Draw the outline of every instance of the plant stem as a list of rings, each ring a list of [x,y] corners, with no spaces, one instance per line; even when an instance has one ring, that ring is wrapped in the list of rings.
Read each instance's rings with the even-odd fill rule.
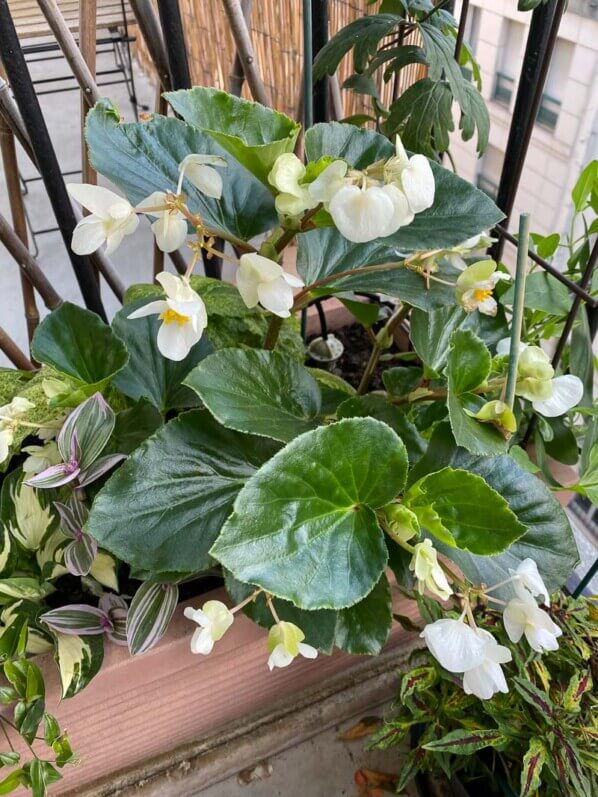
[[[374,273],[382,271],[388,271],[405,267],[405,261],[400,261],[395,263],[387,263],[365,266],[329,275],[307,286],[295,296],[295,302],[293,308],[293,312],[302,309],[305,303],[309,303],[304,300],[308,299],[310,292],[318,288],[326,286],[339,280],[361,274]]]
[[[505,402],[509,408],[513,410],[515,395],[523,314],[527,261],[527,256],[529,244],[530,218],[529,214],[525,213],[520,215],[517,251],[517,261],[514,287],[515,293],[513,308],[510,347],[508,369],[505,396]]]
[[[257,597],[264,590],[258,589],[234,607],[230,609],[231,613],[234,614],[239,611],[248,604],[255,600]]]
[[[369,386],[375,369],[378,363],[381,354],[387,346],[385,344],[388,339],[391,338],[394,331],[408,315],[411,309],[410,305],[405,304],[401,304],[393,313],[377,336],[357,391],[358,395],[363,395]]]
[[[283,319],[277,315],[272,315],[270,321],[264,342],[264,350],[273,350],[275,347],[278,340],[279,334],[282,327]]]
[[[398,545],[406,551],[411,554],[413,554],[415,550],[413,546],[409,543],[401,538],[400,535],[396,534],[387,523],[383,522],[379,516],[378,520],[384,532]]]
[[[430,390],[424,394],[418,395],[412,399],[410,397],[412,393],[390,398],[391,403],[395,404],[399,404],[413,403],[425,401],[430,401],[447,397],[448,392],[446,388],[440,388],[438,389]],[[502,377],[488,382],[486,386],[470,391],[475,394],[484,394],[501,388],[505,382]]]
[[[276,623],[280,623],[280,619],[274,607],[272,600],[272,596],[268,595],[266,599],[267,604],[272,616]]]

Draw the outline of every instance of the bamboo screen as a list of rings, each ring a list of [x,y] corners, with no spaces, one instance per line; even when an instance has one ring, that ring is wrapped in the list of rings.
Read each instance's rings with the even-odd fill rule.
[[[296,118],[301,86],[302,54],[302,0],[253,0],[250,24],[252,41],[261,75],[274,108]],[[180,0],[190,68],[193,83],[228,90],[235,52],[225,13],[219,0]],[[332,0],[329,5],[331,36],[351,21],[373,9],[365,0]],[[370,111],[369,98],[343,89],[342,96],[345,116]],[[401,91],[423,75],[422,66],[413,65],[401,71]],[[338,77],[341,84],[352,71],[351,55],[343,60]],[[387,105],[392,101],[393,80],[381,86],[382,101]],[[138,48],[141,63],[147,68],[150,60],[141,41]],[[242,96],[250,96],[245,85]]]

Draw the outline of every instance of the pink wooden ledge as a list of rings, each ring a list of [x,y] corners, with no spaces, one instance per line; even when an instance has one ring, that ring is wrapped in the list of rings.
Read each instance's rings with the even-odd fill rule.
[[[282,697],[288,697],[366,659],[337,652],[312,661],[296,659],[290,667],[269,672],[267,665],[266,633],[241,614],[210,656],[193,655],[188,645],[195,625],[183,616],[184,607],[200,601],[189,601],[178,606],[166,636],[157,647],[138,657],[130,657],[127,649],[106,642],[104,663],[101,672],[82,693],[64,701],[60,699],[59,674],[50,654],[37,658],[47,685],[47,710],[58,717],[62,729],[68,731],[73,747],[82,760],[78,767],[67,766],[62,770],[64,779],[48,789],[51,795],[76,794],[78,788],[92,785],[100,779],[200,738],[233,721],[269,707]],[[414,637],[395,624],[386,650],[397,648]],[[401,602],[400,612],[416,618],[416,604],[410,601]],[[200,599],[224,599],[224,590],[218,590]],[[25,795],[24,789],[15,795]]]

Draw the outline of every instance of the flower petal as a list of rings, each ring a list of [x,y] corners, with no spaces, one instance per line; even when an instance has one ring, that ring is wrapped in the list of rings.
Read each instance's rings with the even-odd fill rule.
[[[268,661],[268,666],[271,672],[275,667],[282,668],[289,666],[295,658],[292,654],[288,652],[282,643],[274,648],[270,654]]]
[[[285,318],[290,316],[290,310],[293,304],[293,292],[291,287],[282,276],[277,279],[272,281],[260,283],[257,288],[259,300],[263,307],[279,317]]]
[[[376,187],[372,187],[365,190],[352,185],[342,187],[335,195],[330,202],[329,211],[337,228],[347,240],[357,243],[367,242],[388,235],[395,215],[395,207],[393,201],[383,189]]]
[[[163,300],[158,300],[156,301],[150,302],[137,309],[127,316],[128,319],[135,319],[151,315],[164,313],[170,308],[167,302]]]
[[[74,253],[80,255],[85,255],[93,253],[103,244],[107,237],[106,230],[106,225],[104,221],[95,215],[91,215],[83,218],[78,222],[73,232],[71,243],[71,248]]]
[[[488,642],[477,636],[474,630],[460,621],[444,618],[426,626],[420,636],[424,638],[432,654],[447,671],[455,673],[465,672],[481,664],[484,659]]]
[[[214,641],[208,628],[198,628],[194,631],[190,645],[192,654],[199,654],[208,655],[212,650],[214,646]]]
[[[342,160],[336,160],[329,164],[312,183],[309,184],[308,191],[311,198],[315,203],[321,203],[326,204],[330,202],[333,197],[344,185],[344,180],[347,172],[348,166],[346,162]]]
[[[174,323],[170,324],[162,323],[158,332],[157,339],[157,344],[159,352],[166,358],[175,361],[183,361],[187,356],[191,348],[186,335],[182,334],[182,329],[178,324]]]
[[[313,659],[317,658],[318,654],[318,650],[312,646],[302,642],[298,644],[299,652],[301,656],[309,659]]]
[[[115,205],[119,206],[129,204],[125,198],[106,188],[98,185],[69,183],[66,187],[69,193],[77,202],[99,218],[106,220],[111,217],[110,208]]]
[[[533,401],[532,405],[535,411],[547,417],[556,417],[563,414],[575,406],[581,401],[584,391],[584,387],[582,381],[576,376],[569,374],[552,378],[552,397],[545,399],[541,399]]]
[[[187,223],[185,219],[178,218],[168,213],[166,213],[151,224],[151,228],[155,236],[156,244],[160,250],[166,253],[172,252],[179,248],[185,241],[187,234]]]
[[[211,198],[220,199],[222,195],[223,181],[221,175],[212,166],[190,163],[185,170],[185,177],[203,194]]]
[[[413,221],[415,214],[411,208],[406,196],[402,190],[394,184],[388,184],[382,189],[386,195],[390,197],[394,207],[394,214],[389,226],[393,228],[391,234],[400,228],[409,224]]]
[[[418,213],[432,206],[434,202],[435,190],[435,183],[434,176],[429,161],[424,155],[416,154],[409,159],[409,165],[401,172],[401,179],[402,187],[410,206],[414,213]]]

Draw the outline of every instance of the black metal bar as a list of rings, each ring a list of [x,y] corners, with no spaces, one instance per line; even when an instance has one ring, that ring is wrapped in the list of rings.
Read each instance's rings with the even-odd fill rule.
[[[77,222],[66,189],[61,173],[60,168],[31,79],[10,12],[7,0],[0,0],[0,53],[37,162],[70,259],[86,306],[106,321],[106,316],[97,282],[89,259],[75,254],[71,249],[71,238]]]
[[[328,40],[328,0],[311,0],[312,18],[312,57],[315,58],[320,50],[324,47]],[[313,123],[327,122],[329,118],[329,76],[325,76],[313,84]],[[312,68],[311,64],[306,64],[304,68]]]
[[[462,46],[469,7],[470,0],[462,0],[462,4],[458,29],[455,48],[455,59],[459,64],[460,55]]]
[[[598,572],[598,557],[589,569],[585,575],[580,581],[577,586],[574,590],[572,594],[574,598],[578,598],[582,594],[585,587],[589,584],[592,579]]]
[[[581,285],[571,280],[553,266],[530,249],[528,252],[528,256],[556,279],[563,284],[572,292],[583,299],[590,308],[594,308],[598,306],[598,299],[589,294]],[[495,231],[499,238],[503,238],[517,247],[517,239],[499,224],[495,229]]]
[[[186,89],[191,88],[191,80],[182,22],[178,0],[159,0],[157,2],[167,54],[171,82],[174,89]]]
[[[560,23],[567,0],[555,0],[540,5],[533,11],[512,119],[498,190],[496,204],[507,215],[502,224],[506,229],[511,214],[529,144],[540,103],[545,82]],[[504,239],[499,239],[492,249],[493,258],[499,260],[502,254],[504,243]]]
[[[151,0],[130,0],[130,4],[140,31],[147,46],[158,75],[161,86],[164,91],[171,90],[172,86],[167,54],[158,18]]]

